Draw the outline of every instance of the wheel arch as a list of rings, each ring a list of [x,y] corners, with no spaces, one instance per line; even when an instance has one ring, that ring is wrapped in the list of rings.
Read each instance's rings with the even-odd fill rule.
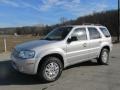
[[[59,58],[62,63],[64,69],[64,59],[62,55],[58,53],[50,53],[52,54],[48,54],[42,57],[38,64],[37,71],[37,73],[39,69],[41,64],[44,62],[45,58],[52,56],[55,57]]]
[[[110,46],[106,45],[102,47],[101,51],[105,48],[109,50],[110,52]]]
[[[102,47],[99,53],[98,57],[98,59],[101,53],[104,48],[108,49],[110,53],[110,46],[108,45],[106,45]]]

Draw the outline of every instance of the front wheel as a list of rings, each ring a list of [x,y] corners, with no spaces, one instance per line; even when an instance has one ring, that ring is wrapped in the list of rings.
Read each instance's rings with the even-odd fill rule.
[[[101,51],[100,55],[97,61],[99,63],[97,64],[108,65],[109,57],[109,50],[105,48],[104,47]]]
[[[53,57],[49,57],[45,58],[45,60],[40,67],[39,72],[38,70],[38,74],[39,78],[47,82],[51,82],[57,80],[60,76],[62,72],[63,66],[59,58]]]

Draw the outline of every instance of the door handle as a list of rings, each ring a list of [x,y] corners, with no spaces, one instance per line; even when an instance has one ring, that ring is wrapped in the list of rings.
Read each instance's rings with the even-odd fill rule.
[[[87,43],[83,43],[83,47],[87,47]]]

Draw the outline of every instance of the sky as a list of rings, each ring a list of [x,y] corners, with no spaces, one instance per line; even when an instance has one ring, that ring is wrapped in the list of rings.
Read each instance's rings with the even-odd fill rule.
[[[0,0],[0,27],[13,27],[24,26],[41,25],[41,24],[48,25],[52,25],[58,23],[60,23],[60,19],[61,17],[65,17],[68,20],[75,19],[79,17],[79,16],[83,16],[86,15],[91,14],[94,12],[98,12],[110,10],[119,8],[118,7],[118,0]]]

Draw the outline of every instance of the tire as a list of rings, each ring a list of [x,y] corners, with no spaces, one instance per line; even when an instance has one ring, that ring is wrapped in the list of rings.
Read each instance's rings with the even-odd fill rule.
[[[63,68],[63,67],[62,63],[59,58],[55,57],[47,57],[43,60],[45,61],[40,65],[38,72],[38,75],[41,80],[47,82],[52,82],[58,79],[61,75]]]
[[[101,51],[101,52],[98,59],[97,58],[97,63],[101,65],[108,65],[109,63],[109,50],[105,48],[104,47]]]

